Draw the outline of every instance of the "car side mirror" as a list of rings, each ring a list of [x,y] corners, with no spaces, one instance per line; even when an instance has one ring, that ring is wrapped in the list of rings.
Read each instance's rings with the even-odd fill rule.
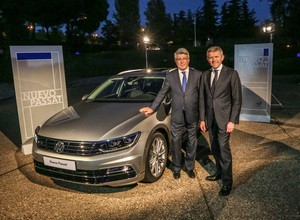
[[[81,100],[84,101],[88,98],[89,94],[84,94],[86,95],[83,95]]]

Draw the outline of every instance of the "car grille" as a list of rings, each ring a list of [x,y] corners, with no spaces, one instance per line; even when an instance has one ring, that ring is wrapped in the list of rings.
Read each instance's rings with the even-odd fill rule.
[[[90,156],[101,154],[104,152],[99,151],[99,143],[95,142],[88,142],[74,141],[70,141],[55,139],[45,137],[41,136],[38,136],[38,140],[37,147],[43,149],[59,153],[71,155]],[[63,152],[58,152],[55,148],[58,142],[62,142],[65,148],[61,151]]]
[[[46,166],[42,163],[34,160],[35,169],[37,173],[54,178],[68,181],[80,183],[85,184],[101,184],[114,181],[127,179],[136,177],[136,173],[133,168],[129,166],[126,172],[123,172],[107,174],[107,169],[97,170],[75,170],[77,171],[66,170],[58,168]]]

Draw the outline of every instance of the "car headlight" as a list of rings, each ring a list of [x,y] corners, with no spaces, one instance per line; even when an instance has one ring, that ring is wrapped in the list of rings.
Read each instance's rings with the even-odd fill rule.
[[[34,140],[37,145],[38,141],[38,133],[40,129],[40,126],[39,126],[35,129]]]
[[[126,149],[131,147],[135,145],[137,142],[140,136],[140,133],[142,132],[137,132],[132,134],[118,138],[113,139],[104,141],[101,141],[98,146],[100,152],[105,153],[117,151]]]

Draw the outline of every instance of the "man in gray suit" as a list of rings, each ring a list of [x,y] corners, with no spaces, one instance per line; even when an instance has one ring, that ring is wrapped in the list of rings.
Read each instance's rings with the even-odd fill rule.
[[[172,139],[172,153],[173,177],[176,179],[180,178],[181,164],[181,159],[182,155],[181,151],[182,139],[182,134],[185,126],[186,128],[188,137],[186,151],[185,166],[184,168],[190,178],[195,178],[194,168],[195,162],[197,143],[197,130],[199,118],[199,112],[200,108],[199,103],[200,96],[201,72],[189,67],[190,58],[187,49],[181,48],[174,53],[175,62],[178,68],[169,72],[166,76],[164,84],[151,106],[140,109],[140,112],[144,113],[147,117],[157,110],[166,95],[170,92],[172,93],[171,131]]]
[[[232,187],[232,157],[229,143],[230,133],[234,130],[235,124],[239,124],[239,117],[242,101],[241,84],[238,72],[222,64],[224,57],[222,49],[219,47],[215,46],[207,49],[207,60],[212,68],[203,73],[201,86],[200,111],[200,128],[204,133],[208,128],[212,154],[215,158],[217,170],[215,174],[207,177],[206,180],[211,181],[215,181],[221,178],[223,185],[219,193],[222,197],[230,194]]]

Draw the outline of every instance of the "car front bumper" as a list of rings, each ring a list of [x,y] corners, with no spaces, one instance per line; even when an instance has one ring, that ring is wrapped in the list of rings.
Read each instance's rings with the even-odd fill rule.
[[[42,149],[38,148],[35,142],[33,144],[33,155],[35,168],[36,172],[49,177],[61,180],[83,184],[118,186],[129,185],[143,180],[145,175],[144,150],[146,142],[145,140],[141,140],[132,148],[121,151],[92,156],[79,156],[60,154]],[[53,162],[62,164],[65,163],[69,163],[74,164],[73,168],[57,166]],[[54,165],[47,163],[48,160],[52,160]]]

